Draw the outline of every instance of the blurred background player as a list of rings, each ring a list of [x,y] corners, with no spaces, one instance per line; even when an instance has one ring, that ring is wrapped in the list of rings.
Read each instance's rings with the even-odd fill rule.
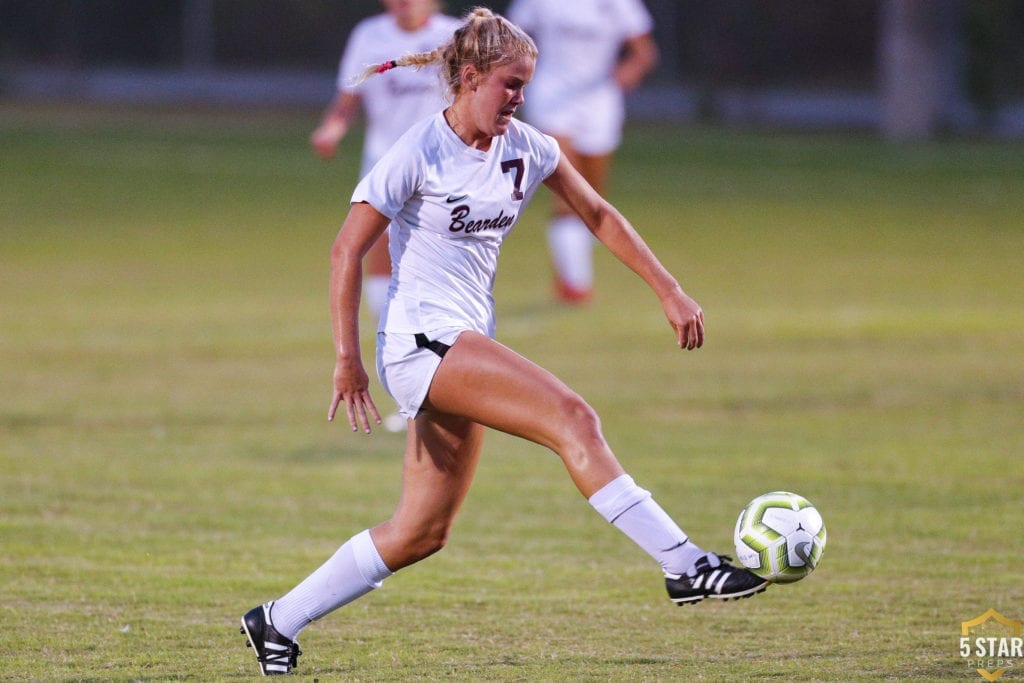
[[[450,38],[454,30],[461,24],[460,20],[441,13],[441,3],[436,0],[381,0],[385,12],[362,20],[354,28],[347,41],[339,66],[336,95],[325,112],[321,124],[311,135],[310,143],[316,153],[324,160],[333,158],[339,143],[346,135],[361,109],[365,111],[366,125],[360,172],[361,178],[413,123],[439,111],[445,106],[442,84],[436,67],[394,70],[357,84],[357,78],[369,64],[378,64],[400,55],[428,51]],[[366,256],[364,298],[374,315],[378,316],[385,302],[391,273],[386,232]]]
[[[511,0],[506,16],[532,35],[541,53],[524,110],[526,120],[557,139],[564,154],[600,194],[605,192],[612,156],[621,140],[625,111],[624,94],[637,86],[658,62],[658,50],[651,34],[653,21],[642,0]],[[562,302],[579,305],[590,300],[593,290],[592,237],[583,222],[562,200],[553,198],[553,215],[548,227],[548,237],[555,275],[555,296]]]

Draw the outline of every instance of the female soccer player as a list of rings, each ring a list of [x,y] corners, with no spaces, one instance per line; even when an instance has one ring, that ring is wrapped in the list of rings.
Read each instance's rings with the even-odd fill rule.
[[[368,432],[379,414],[370,395],[359,344],[358,315],[363,255],[386,228],[390,230],[393,271],[390,295],[379,324],[376,365],[383,384],[409,421],[398,506],[391,518],[350,538],[320,567],[281,598],[251,609],[241,620],[264,674],[290,672],[300,652],[295,638],[305,626],[381,585],[388,576],[441,550],[471,483],[488,426],[533,441],[557,452],[578,489],[604,518],[620,529],[661,565],[671,601],[681,604],[748,596],[765,589],[766,581],[697,547],[645,490],[628,476],[605,441],[594,409],[555,376],[494,340],[493,286],[498,248],[541,182],[576,209],[598,240],[654,290],[681,349],[697,349],[704,341],[704,315],[622,216],[589,185],[560,152],[555,140],[514,119],[533,74],[537,53],[534,42],[516,26],[487,9],[475,8],[450,41],[435,51],[384,63],[375,70],[439,63],[453,98],[451,107],[413,126],[356,187],[348,215],[331,250],[330,302],[337,358],[329,420],[341,407],[352,430]]]
[[[310,143],[316,153],[325,160],[333,158],[340,142],[347,134],[361,109],[365,111],[366,126],[360,173],[363,177],[404,132],[415,122],[445,108],[444,95],[436,65],[421,69],[404,69],[391,72],[386,77],[360,82],[358,78],[367,65],[384,62],[394,55],[429,51],[448,39],[462,23],[459,19],[442,14],[438,0],[381,0],[386,12],[359,21],[347,41],[338,69],[337,92],[324,114],[320,124],[310,137]],[[368,251],[366,262],[365,298],[373,315],[379,315],[385,301],[391,272],[386,235]]]
[[[558,140],[563,153],[597,191],[604,194],[614,152],[620,144],[625,113],[624,93],[636,88],[658,62],[658,51],[651,33],[654,22],[641,0],[601,0],[597,2],[567,2],[563,0],[513,0],[508,9],[508,18],[528,32],[541,50],[529,101],[523,109],[527,121]],[[569,204],[556,197],[548,229],[548,241],[555,273],[554,293],[557,299],[568,304],[583,304],[590,300],[593,290],[593,240],[587,226]]]

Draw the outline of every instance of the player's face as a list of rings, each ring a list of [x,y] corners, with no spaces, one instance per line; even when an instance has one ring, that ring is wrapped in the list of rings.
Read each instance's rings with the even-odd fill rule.
[[[385,11],[393,16],[401,28],[408,31],[412,31],[421,27],[439,9],[436,0],[382,0]]]
[[[524,94],[526,86],[533,77],[535,60],[523,56],[515,61],[497,67],[481,78],[476,88],[470,90],[471,100],[474,122],[478,130],[485,135],[490,136],[503,135],[507,130],[515,113],[525,100]]]

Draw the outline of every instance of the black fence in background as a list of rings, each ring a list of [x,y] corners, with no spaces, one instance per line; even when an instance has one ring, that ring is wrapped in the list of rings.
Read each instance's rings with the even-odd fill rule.
[[[630,104],[651,115],[739,121],[788,109],[828,123],[829,116],[853,126],[879,117],[867,111],[878,94],[886,53],[886,27],[896,6],[909,10],[910,24],[895,36],[911,50],[917,33],[928,33],[938,55],[938,89],[946,119],[955,128],[993,127],[999,117],[1017,111],[1024,100],[1024,0],[858,0],[854,2],[823,2],[819,0],[645,0],[656,20],[655,36],[663,54],[659,69]],[[192,88],[179,83],[180,92],[199,92],[204,97],[240,98],[247,88],[262,99],[325,101],[345,38],[356,21],[382,10],[379,0],[0,0],[0,96],[51,92],[52,96],[109,92],[118,88],[144,96],[147,87],[175,90],[171,77],[188,78]],[[481,1],[447,1],[447,12],[457,14]],[[509,0],[495,0],[487,5],[503,12]],[[106,89],[87,80],[108,78]]]

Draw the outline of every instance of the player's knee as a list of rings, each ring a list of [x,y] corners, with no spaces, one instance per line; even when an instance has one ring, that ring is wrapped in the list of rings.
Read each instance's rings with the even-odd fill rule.
[[[450,523],[438,522],[429,524],[419,525],[407,530],[401,542],[408,559],[409,564],[417,562],[438,552],[444,548],[449,538],[451,527]]]
[[[595,410],[584,400],[579,395],[573,394],[564,399],[560,408],[559,422],[561,435],[560,442],[565,449],[571,452],[573,446],[581,447],[586,452],[593,451],[595,446],[603,445],[604,441],[600,419]]]
[[[580,438],[601,438],[601,423],[598,414],[580,395],[574,395],[563,402],[566,421]]]
[[[449,534],[446,529],[443,533],[432,533],[419,538],[415,546],[417,560],[426,558],[438,552],[444,548],[447,543]]]

